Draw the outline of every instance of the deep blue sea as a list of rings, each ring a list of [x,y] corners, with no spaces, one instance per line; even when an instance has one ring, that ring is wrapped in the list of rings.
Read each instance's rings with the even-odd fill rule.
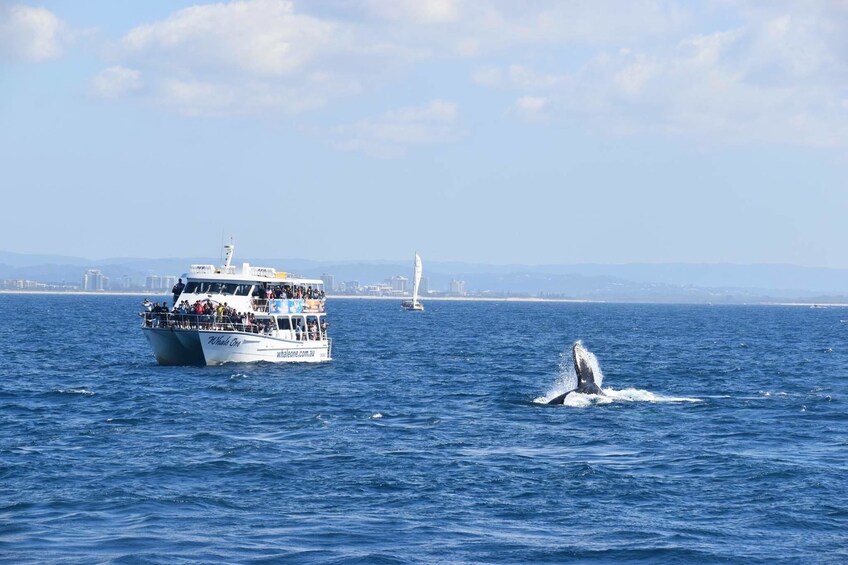
[[[848,308],[473,302],[426,302],[426,313],[403,312],[396,301],[328,299],[334,360],[321,365],[263,364],[199,367],[158,367],[138,325],[139,296],[0,295],[0,561],[14,563],[565,563],[848,563]],[[535,401],[558,392],[569,377],[570,347],[578,339],[599,358],[607,397],[570,396],[566,406],[547,406]]]

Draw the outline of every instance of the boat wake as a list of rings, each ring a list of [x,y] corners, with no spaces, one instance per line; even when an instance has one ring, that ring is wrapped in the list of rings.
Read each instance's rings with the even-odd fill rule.
[[[570,348],[560,354],[560,360],[558,374],[551,388],[542,396],[535,398],[533,402],[539,404],[547,404],[552,400],[570,391],[562,401],[563,406],[580,407],[608,404],[615,402],[640,402],[663,403],[703,402],[697,398],[667,396],[656,394],[646,390],[631,388],[618,390],[610,387],[602,388],[604,376],[597,359],[594,354],[586,350],[584,355],[594,375],[594,381],[603,394],[582,393],[577,390],[578,378],[574,368],[570,352]],[[583,345],[578,340],[577,344]]]

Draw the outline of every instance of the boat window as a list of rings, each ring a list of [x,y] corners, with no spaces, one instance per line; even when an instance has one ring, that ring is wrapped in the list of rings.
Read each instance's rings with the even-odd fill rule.
[[[221,292],[222,284],[222,283],[215,282],[210,284],[210,288],[208,292],[211,293],[217,294]]]
[[[282,317],[282,316],[277,318],[278,326],[280,330],[288,330],[292,329],[290,321],[288,317]]]
[[[238,285],[234,283],[224,283],[222,289],[222,294],[229,295],[235,295]]]
[[[199,285],[197,282],[189,282],[186,286],[184,290],[184,292],[189,293],[196,293],[198,289]]]
[[[198,284],[198,293],[204,294],[209,292],[210,283],[206,282],[201,282],[199,283]]]
[[[239,284],[235,292],[236,296],[248,296],[250,293],[251,285],[249,284]]]

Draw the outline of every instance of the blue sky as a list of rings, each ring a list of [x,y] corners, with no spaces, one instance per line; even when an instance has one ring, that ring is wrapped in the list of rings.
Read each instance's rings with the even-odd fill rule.
[[[787,263],[848,268],[848,4],[844,2],[630,1],[361,0],[194,2],[49,1],[0,3],[0,163],[4,219],[0,224],[1,249],[25,253],[61,253],[93,258],[218,256],[222,232],[234,237],[241,256],[329,259],[399,259],[418,251],[427,259],[506,264],[672,262]]]

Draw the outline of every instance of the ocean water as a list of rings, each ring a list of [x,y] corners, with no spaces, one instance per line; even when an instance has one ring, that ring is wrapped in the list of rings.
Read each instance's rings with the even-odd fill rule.
[[[425,313],[403,312],[395,301],[328,300],[335,360],[324,365],[229,365],[205,368],[157,366],[138,325],[139,297],[0,295],[0,561],[15,563],[436,563],[653,562],[674,563],[847,563],[848,552],[848,309],[830,308],[473,302],[427,302]],[[607,397],[570,396],[564,406],[542,405],[570,381],[570,346],[578,338],[598,357]]]

